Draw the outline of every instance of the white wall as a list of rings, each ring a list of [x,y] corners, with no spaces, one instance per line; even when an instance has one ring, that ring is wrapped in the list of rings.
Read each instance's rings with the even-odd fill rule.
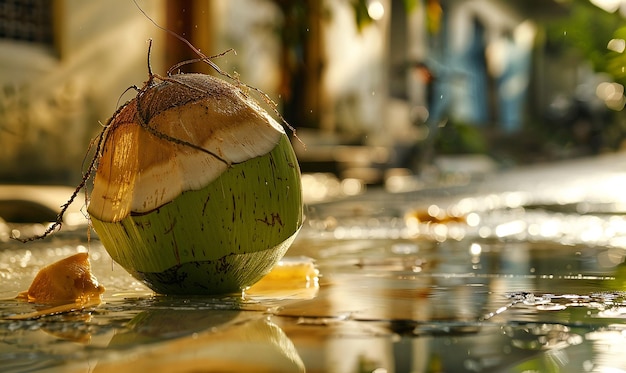
[[[158,29],[144,17],[131,1],[125,0],[56,0],[55,4],[56,48],[52,50],[33,44],[0,39],[0,143],[0,182],[48,182],[75,183],[80,177],[82,160],[91,139],[100,129],[98,122],[105,123],[117,106],[118,100],[122,103],[131,98],[133,94],[127,93],[120,101],[120,95],[131,85],[142,85],[147,79],[147,38],[154,38],[153,65],[155,72],[164,72],[161,61],[164,50],[164,32]],[[141,7],[158,22],[164,23],[163,0],[139,1]]]
[[[385,12],[383,18],[358,30],[352,8],[347,1],[327,1],[326,5],[330,11],[329,21],[324,31],[327,61],[323,82],[329,101],[334,104],[331,110],[332,119],[326,121],[334,124],[336,131],[363,133],[375,133],[384,131],[384,113],[388,90],[387,78],[389,17],[391,9],[390,1],[384,0],[381,3]]]

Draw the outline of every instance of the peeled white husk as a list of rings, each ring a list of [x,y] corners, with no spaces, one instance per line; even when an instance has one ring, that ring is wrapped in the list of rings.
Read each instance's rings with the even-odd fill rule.
[[[146,89],[115,113],[107,129],[88,210],[93,226],[106,249],[115,261],[158,293],[169,294],[212,294],[238,292],[259,280],[282,258],[302,225],[302,199],[299,167],[289,140],[281,126],[238,87],[216,78],[201,74],[179,74],[168,78]]]

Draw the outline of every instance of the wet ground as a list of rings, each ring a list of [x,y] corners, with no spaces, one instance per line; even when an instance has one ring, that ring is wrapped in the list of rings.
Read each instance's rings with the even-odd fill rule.
[[[86,231],[65,232],[47,240],[28,244],[9,241],[0,244],[0,371],[5,372],[195,372],[200,371],[333,372],[626,372],[626,265],[626,196],[622,195],[626,179],[626,156],[619,154],[502,172],[468,184],[391,194],[377,189],[361,195],[308,206],[304,229],[287,255],[293,261],[313,258],[320,273],[318,282],[238,296],[216,297],[176,297],[156,296],[114,264],[96,239],[87,242]],[[25,320],[7,320],[12,315],[32,312],[37,306],[14,300],[18,292],[26,289],[40,267],[78,251],[89,251],[94,273],[107,289],[103,303],[85,310]]]

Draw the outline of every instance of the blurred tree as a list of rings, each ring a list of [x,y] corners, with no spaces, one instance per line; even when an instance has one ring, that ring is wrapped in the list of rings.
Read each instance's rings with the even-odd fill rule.
[[[324,49],[322,33],[322,22],[331,16],[324,6],[324,2],[319,0],[271,0],[278,8],[284,21],[278,26],[276,31],[281,43],[281,58],[280,62],[282,74],[279,90],[283,114],[289,123],[297,127],[313,127],[318,128],[320,124],[320,116],[324,103],[321,92],[321,78],[325,63]],[[361,30],[373,21],[368,12],[368,0],[346,0],[353,9],[357,29]],[[408,8],[416,5],[418,0],[404,0]]]
[[[615,82],[620,84],[622,89],[626,84],[626,57],[618,46],[622,44],[611,39],[626,39],[626,29],[623,16],[617,10],[607,11],[593,4],[588,0],[572,0],[568,3],[569,14],[544,25],[546,32],[546,53],[561,54],[572,54],[589,62],[595,72],[608,74]],[[586,146],[594,153],[604,150],[622,147],[625,130],[621,113],[616,112],[623,112],[624,102],[623,92],[619,92],[619,86],[605,82],[605,97],[597,96],[605,100],[601,107],[590,102],[576,103],[565,123],[557,137],[567,141],[567,145]],[[592,93],[595,97],[598,91]]]
[[[576,52],[591,63],[595,71],[609,73],[617,82],[626,85],[626,74],[624,70],[626,63],[626,58],[624,54],[608,50],[607,45],[611,39],[620,37],[626,40],[626,29],[623,18],[618,12],[610,13],[595,6],[588,0],[571,0],[569,15],[546,23],[546,31],[548,52],[561,53],[566,47]]]
[[[284,22],[276,29],[281,45],[280,65],[281,69],[281,82],[278,90],[283,107],[283,115],[288,122],[297,127],[317,127],[320,117],[321,104],[320,95],[320,82],[324,62],[321,32],[322,6],[320,0],[272,0],[280,11]]]
[[[613,37],[616,41],[616,48],[608,52],[606,66],[607,64],[607,71],[616,78],[617,81],[624,85],[626,84],[626,54],[624,48],[626,41],[626,26],[622,26],[614,32]]]
[[[322,23],[330,16],[329,12],[324,6],[324,1],[316,0],[268,0],[276,6],[283,21],[273,26],[273,31],[280,42],[280,60],[281,80],[278,89],[279,99],[282,105],[281,111],[288,122],[297,127],[320,127],[320,119],[324,104],[321,88],[322,74],[325,63],[322,29]],[[167,0],[167,28],[186,38],[194,45],[202,45],[205,50],[211,50],[210,32],[207,25],[201,19],[208,19],[211,9],[206,1],[196,0]],[[166,66],[171,66],[180,61],[192,59],[196,57],[192,51],[173,37],[168,37]],[[367,10],[368,0],[344,0],[354,8],[355,22],[359,30],[373,21]],[[180,70],[184,72],[195,71],[210,73],[210,68],[201,64],[190,66],[182,66]],[[405,0],[408,5],[418,0]],[[197,25],[202,25],[202,30],[197,29]]]

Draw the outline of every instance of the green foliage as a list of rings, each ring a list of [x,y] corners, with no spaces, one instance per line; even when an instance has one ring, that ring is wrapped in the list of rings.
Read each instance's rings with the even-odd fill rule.
[[[407,13],[413,11],[419,4],[419,0],[406,0],[404,1],[405,5],[405,8],[407,12]]]
[[[619,81],[620,83],[625,84],[626,82],[626,53],[624,52],[609,51],[607,55],[607,71]],[[626,26],[622,26],[615,31],[613,35],[613,39],[619,39],[626,40]]]
[[[354,9],[355,17],[355,22],[359,31],[364,27],[370,24],[374,20],[370,16],[368,12],[367,5],[367,0],[356,0],[351,3]]]
[[[482,131],[477,126],[463,123],[453,123],[449,122],[446,126],[440,128],[436,142],[437,151],[444,154],[461,154],[465,153],[472,154],[477,154],[486,153],[488,148]]]
[[[617,13],[609,13],[593,5],[587,0],[576,0],[571,2],[569,15],[560,19],[550,21],[545,23],[548,52],[562,52],[567,49],[589,60],[596,71],[610,73],[619,83],[626,84],[626,76],[622,70],[626,63],[626,57],[622,54],[607,50],[608,41],[621,35],[621,39],[626,37],[626,30],[624,26],[624,19]]]

